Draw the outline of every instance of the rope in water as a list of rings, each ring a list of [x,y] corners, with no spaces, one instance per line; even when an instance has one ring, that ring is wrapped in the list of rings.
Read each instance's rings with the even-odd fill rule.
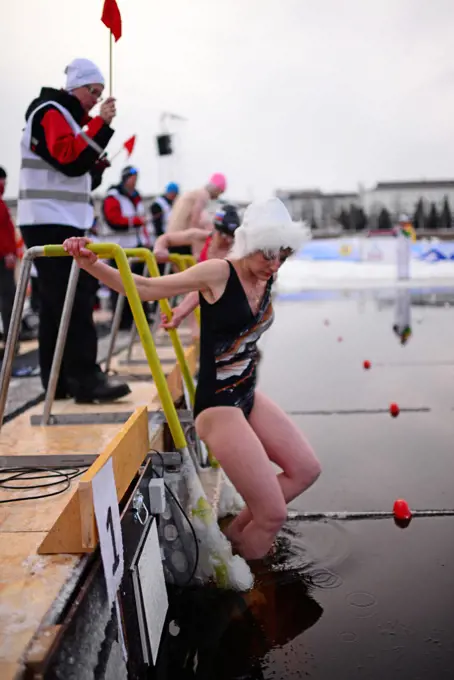
[[[296,520],[303,521],[329,519],[336,520],[349,520],[372,519],[392,518],[396,515],[391,511],[374,511],[352,512],[345,511],[311,512],[288,511],[287,520]],[[427,517],[450,516],[454,516],[454,509],[442,509],[438,510],[416,510],[411,513],[412,517]]]
[[[311,410],[289,411],[285,411],[289,415],[346,415],[369,414],[389,414],[389,408],[378,408],[376,409],[359,409],[319,410]],[[400,413],[410,413],[429,412],[432,410],[428,407],[409,407],[405,408],[404,407],[400,408]]]

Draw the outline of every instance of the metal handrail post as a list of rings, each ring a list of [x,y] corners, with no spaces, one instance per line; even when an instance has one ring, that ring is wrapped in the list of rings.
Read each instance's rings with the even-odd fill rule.
[[[181,272],[193,266],[197,263],[195,259],[192,255],[183,255],[173,254],[169,256],[169,261],[174,264],[178,267]],[[194,311],[195,318],[200,327],[200,309],[198,306]]]
[[[109,344],[105,365],[105,373],[107,374],[110,369],[110,366],[120,326],[125,303],[125,296],[121,295],[118,295],[114,315],[112,322]],[[133,322],[131,329],[131,338],[135,331],[135,325]],[[146,264],[143,271],[143,275],[146,276]],[[135,341],[130,339],[130,343]]]
[[[210,538],[207,547],[209,554],[208,564],[212,574],[220,585],[227,586],[229,582],[229,564],[233,558],[229,545],[222,537],[214,515],[203,488],[191,455],[154,342],[134,279],[129,267],[125,252],[116,244],[99,243],[86,246],[101,258],[114,259],[123,284],[156,387],[175,447],[182,454],[182,473],[186,482],[192,515],[197,516],[204,526],[203,537],[208,530]],[[31,248],[24,257],[13,309],[13,316],[7,339],[6,357],[0,377],[0,425],[3,418],[15,347],[19,335],[21,315],[25,298],[27,282],[31,267],[31,260],[37,256],[55,257],[69,256],[60,244]],[[154,258],[150,253],[153,263],[157,266]],[[153,275],[153,269],[149,272]]]
[[[184,381],[189,394],[191,405],[194,406],[195,394],[195,385],[188,365],[186,359],[184,349],[176,329],[170,329],[168,331]],[[160,277],[159,269],[154,254],[146,248],[136,248],[132,249],[125,249],[126,255],[139,258],[144,260],[146,264],[151,277],[156,278]],[[170,319],[172,318],[172,312],[168,299],[164,298],[159,300],[159,305],[163,313]]]
[[[117,301],[113,318],[112,323],[110,337],[109,341],[109,345],[105,362],[105,373],[107,374],[110,369],[110,366],[116,342],[123,312],[125,303],[125,296],[118,294]]]
[[[33,259],[39,254],[43,254],[43,247],[37,246],[26,251],[22,261],[19,278],[16,289],[10,325],[7,338],[0,376],[0,430],[2,426],[7,398],[8,390],[12,373],[12,369],[15,351],[19,338],[22,316],[30,273]]]
[[[183,377],[183,381],[187,391],[187,396],[185,393],[185,400],[190,402],[191,407],[194,407],[195,399],[195,384],[186,359],[184,349],[176,329],[170,329],[168,331],[176,356]],[[148,270],[152,277],[160,277],[160,272],[154,254],[144,248],[136,248],[132,249],[124,249],[127,255],[132,257],[143,258],[147,264]],[[177,265],[181,272],[196,263],[192,256],[173,254],[168,258],[170,262]],[[169,320],[172,318],[172,311],[168,299],[164,298],[159,300],[160,307]],[[220,466],[218,462],[208,448],[207,451],[208,459],[211,467],[216,468]],[[200,311],[198,308],[196,318],[200,325]]]
[[[148,324],[139,294],[135,285],[133,276],[128,263],[126,252],[118,244],[106,243],[96,243],[86,246],[101,258],[115,260],[131,309],[149,365],[175,446],[179,450],[187,450],[187,443],[167,382]],[[49,245],[44,247],[44,255],[48,257],[63,256],[69,256],[63,247],[58,245]],[[154,258],[147,249],[136,249],[149,253],[155,263]]]
[[[66,294],[62,311],[61,319],[56,342],[46,394],[41,424],[45,426],[49,424],[53,404],[59,375],[69,328],[80,271],[76,261],[73,261],[70,272]]]
[[[138,334],[137,333],[137,329],[134,323],[131,329],[127,350],[126,361],[127,363],[131,362],[133,345],[134,345]]]
[[[128,344],[126,361],[130,363],[132,353],[132,349],[134,344],[137,337],[137,329],[134,322],[131,327]],[[146,276],[147,272],[147,266],[145,262],[143,269],[143,276]]]
[[[182,271],[195,265],[197,260],[191,255],[171,255],[169,259]],[[205,447],[210,465],[211,467],[215,468],[219,467],[219,463],[207,447]],[[198,306],[194,311],[195,317],[200,327],[201,320],[200,313],[200,309]],[[192,381],[194,387],[193,398],[195,397],[195,388],[194,381]],[[200,452],[201,457],[204,457],[204,453]],[[191,398],[191,393],[188,393],[189,398]],[[202,444],[200,441],[200,445]],[[193,399],[192,403],[193,406]]]
[[[126,361],[128,364],[131,360],[132,356],[132,352],[137,336],[137,329],[134,323],[131,329],[131,331],[127,350]],[[158,327],[160,321],[159,312],[159,307],[157,304],[155,314],[153,320],[150,325],[150,329],[153,336],[154,336]],[[170,271],[170,264],[166,263],[164,275],[168,274]],[[144,275],[146,275],[146,271],[148,271],[147,265],[145,263],[144,270]]]

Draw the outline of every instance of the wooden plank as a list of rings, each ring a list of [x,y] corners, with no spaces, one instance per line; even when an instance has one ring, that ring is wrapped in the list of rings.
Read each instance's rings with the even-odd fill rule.
[[[111,413],[128,411],[132,411],[141,406],[151,407],[156,391],[156,387],[152,384],[146,381],[135,381],[130,384],[131,393],[124,398],[111,403],[93,404],[76,404],[72,399],[55,402],[52,412],[55,414],[76,413]],[[43,406],[41,404],[34,412],[42,413]],[[75,427],[80,428],[80,426]]]
[[[55,640],[61,629],[61,625],[56,625],[52,626],[47,626],[42,628],[36,638],[32,641],[31,645],[26,654],[25,663],[28,671],[38,674],[43,670],[43,665],[45,664],[46,658],[54,644]]]
[[[0,661],[0,678],[3,680],[19,680],[20,676],[22,673],[23,668],[22,664],[16,663],[12,663],[4,662]]]
[[[14,534],[0,534],[0,676],[2,680],[14,678],[14,672],[18,669],[25,650],[42,622],[51,605],[58,597],[62,588],[70,576],[79,559],[72,555],[38,556],[35,550],[46,534],[25,532]]]
[[[112,458],[113,467],[116,484],[117,494],[119,501],[122,499],[131,481],[147,454],[149,445],[148,428],[148,412],[144,405],[135,411],[102,453],[81,478],[81,484],[90,482],[104,465],[108,459]]]
[[[148,426],[148,413],[146,407],[141,407],[133,414],[81,478],[77,490],[52,527],[38,550],[38,554],[61,553],[83,553],[92,551],[97,547],[98,539],[91,487],[92,480],[108,459],[112,459],[118,500],[122,499],[131,481],[134,477],[147,454],[149,445]]]
[[[96,528],[96,521],[93,500],[93,493],[91,484],[84,483],[80,483],[78,491],[80,514],[81,542],[83,549],[92,550],[97,543]]]
[[[78,492],[76,492],[58,517],[40,545],[37,552],[41,555],[56,554],[82,554],[86,552],[92,552],[95,546],[91,547],[83,545],[82,531],[81,504]]]
[[[79,481],[75,479],[68,490],[60,495],[36,500],[22,500],[18,502],[4,503],[0,504],[0,532],[4,533],[29,532],[46,532],[50,530],[56,519],[68,503],[76,491]],[[31,495],[38,495],[40,491],[45,494],[47,489],[28,491],[22,490],[11,491],[7,490],[0,490],[0,499],[6,501],[19,498],[23,499]],[[34,482],[21,482],[30,486]],[[53,490],[57,490],[63,487],[57,487]]]
[[[167,377],[167,382],[174,402],[178,401],[183,394],[183,383],[181,369],[177,363]],[[185,349],[185,357],[190,369],[191,375],[194,375],[196,370],[199,354],[198,348],[196,345],[192,345]],[[153,404],[159,403],[159,397],[157,394]]]
[[[157,351],[160,359],[167,360],[171,358],[176,360],[174,351],[173,346],[168,347],[159,347]],[[131,356],[134,359],[147,359],[142,345],[139,344],[134,346]],[[127,354],[127,350],[124,350],[114,357],[122,360],[126,360]]]
[[[38,341],[39,340],[36,339],[32,340],[22,341],[20,342],[19,351],[19,355],[17,356],[22,356],[30,352],[38,350]]]
[[[79,562],[79,556],[70,554],[52,555],[37,555],[37,547],[45,540],[47,531],[68,502],[68,494],[75,495],[76,487],[64,495],[40,501],[27,501],[0,506],[0,512],[7,508],[11,513],[7,520],[14,533],[4,533],[0,530],[0,680],[16,680],[25,668],[21,660],[34,636],[38,631],[37,644],[33,643],[25,656],[24,661],[38,664],[40,657],[39,650],[42,639],[41,623],[67,581],[71,578],[74,569]],[[163,427],[154,435],[151,445],[162,450]],[[77,507],[72,531],[77,535],[77,529],[82,525],[77,519]],[[25,524],[33,528],[31,532],[19,532],[19,527]],[[26,508],[28,521],[24,523],[24,508]],[[45,527],[45,531],[35,531],[40,526]],[[39,518],[32,523],[33,513]],[[17,496],[24,492],[11,492]],[[11,526],[14,518],[15,524]]]
[[[143,361],[143,363],[121,363],[126,361],[126,357],[117,356],[112,359],[111,366],[111,370],[115,371],[117,375],[122,377],[127,381],[129,376],[142,376],[147,379],[152,379],[151,371],[146,359],[138,359],[139,361]],[[175,364],[175,355],[167,358],[160,356],[162,368],[165,374],[168,374],[172,369]]]
[[[104,448],[121,425],[85,425],[81,426],[77,425],[60,427],[54,426],[30,426],[30,414],[42,412],[42,405],[39,410],[35,408],[19,416],[12,421],[4,425],[0,433],[0,451],[5,455],[27,455],[98,452]],[[121,410],[129,410],[123,404]]]
[[[76,568],[82,543],[82,528],[93,527],[94,515],[89,502],[80,503],[79,477],[65,493],[48,499],[32,500],[0,505],[0,680],[13,680],[22,675],[24,654],[47,613]],[[102,454],[126,425],[122,424],[35,427],[30,424],[30,414],[42,413],[42,404],[4,425],[0,434],[0,452],[9,455],[41,455],[87,453]],[[140,406],[146,406],[151,410],[159,407],[156,397],[156,388],[148,382],[135,382],[130,385],[133,392],[125,399],[113,404],[93,405],[77,405],[71,400],[54,402],[54,413],[92,413],[124,411],[134,411]],[[57,523],[62,512],[69,513],[71,530],[65,534],[66,542],[70,536],[74,543],[74,555],[66,548],[64,554],[39,554],[38,550]],[[40,633],[37,642],[31,647],[27,659],[38,665],[40,660]],[[163,447],[163,427],[153,437],[152,445],[160,451]],[[9,491],[1,490],[0,498],[24,497],[25,490]],[[157,352],[164,358],[174,357],[173,347],[160,347]],[[126,457],[134,453],[135,445],[133,441],[123,452]],[[148,442],[148,423],[146,418],[142,422],[143,434]],[[93,543],[89,532],[84,538],[85,543]],[[133,466],[136,471],[140,464],[136,459]],[[143,351],[140,346],[135,349],[143,357]],[[84,517],[82,521],[81,506]]]

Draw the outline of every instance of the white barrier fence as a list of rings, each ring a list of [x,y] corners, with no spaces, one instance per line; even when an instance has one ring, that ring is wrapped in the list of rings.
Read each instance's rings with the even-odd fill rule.
[[[391,237],[352,237],[314,240],[307,242],[298,255],[298,259],[317,260],[326,260],[379,263],[386,264],[397,264],[400,238]],[[404,240],[408,245],[410,259],[431,262],[454,261],[454,233],[452,241],[440,241],[435,238],[430,240],[421,240],[414,242]]]

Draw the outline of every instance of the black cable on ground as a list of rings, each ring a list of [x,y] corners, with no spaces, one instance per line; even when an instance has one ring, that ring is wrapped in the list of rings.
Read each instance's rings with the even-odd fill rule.
[[[0,504],[16,502],[21,502],[29,500],[41,500],[50,497],[62,494],[69,489],[72,480],[83,473],[88,468],[70,468],[56,469],[44,467],[24,467],[22,468],[3,468],[0,472],[0,488],[9,491],[26,491],[64,485],[64,486],[56,491],[34,495],[22,496],[18,498],[0,499]],[[26,481],[43,480],[54,480],[43,483],[26,485],[12,484],[10,482],[21,481]]]

